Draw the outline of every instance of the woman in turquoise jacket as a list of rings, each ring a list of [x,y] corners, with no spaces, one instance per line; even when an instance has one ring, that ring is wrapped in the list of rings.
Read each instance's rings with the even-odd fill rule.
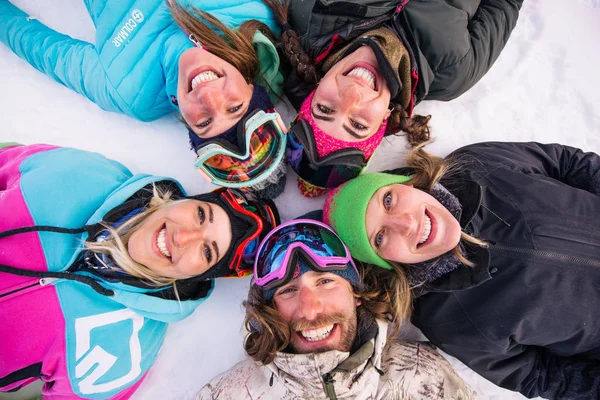
[[[245,275],[259,239],[278,222],[277,212],[272,203],[250,200],[240,193],[228,190],[187,197],[177,182],[169,178],[140,174],[134,175],[121,164],[95,153],[46,145],[0,144],[0,339],[0,391],[14,391],[39,379],[45,382],[43,394],[51,398],[127,399],[134,392],[155,360],[163,341],[168,323],[185,319],[213,290],[213,277]]]
[[[283,78],[279,72],[279,60],[276,50],[269,37],[276,24],[269,9],[259,0],[182,0],[178,2],[161,0],[85,0],[85,4],[96,28],[96,44],[74,39],[47,27],[6,0],[0,0],[0,41],[37,69],[69,88],[85,96],[105,110],[123,113],[143,121],[152,121],[177,110],[190,131],[190,135],[204,139],[216,136],[233,128],[252,107],[267,110],[280,93]],[[227,42],[199,19],[204,19],[221,31]],[[235,33],[228,28],[240,27]]]

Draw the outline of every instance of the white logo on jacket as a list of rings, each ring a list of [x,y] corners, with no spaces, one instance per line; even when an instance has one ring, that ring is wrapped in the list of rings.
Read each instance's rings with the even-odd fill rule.
[[[91,371],[93,372],[77,383],[81,394],[101,393],[111,391],[132,382],[141,375],[141,360],[142,356],[141,346],[138,334],[144,323],[144,317],[127,308],[115,311],[79,318],[75,320],[76,354],[77,364],[75,368],[75,374],[77,378],[81,378]],[[131,320],[133,324],[133,330],[128,340],[131,363],[129,371],[124,375],[116,379],[98,384],[97,383],[113,366],[117,361],[119,357],[108,352],[97,344],[91,348],[91,332],[95,329],[127,320]]]
[[[111,40],[116,47],[120,47],[126,40],[136,27],[144,21],[144,15],[141,10],[136,9],[131,12],[131,18],[128,19],[123,26],[118,32],[116,36]]]

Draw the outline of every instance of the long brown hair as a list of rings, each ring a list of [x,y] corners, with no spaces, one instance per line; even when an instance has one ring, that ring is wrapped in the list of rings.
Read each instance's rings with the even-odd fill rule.
[[[386,270],[375,267],[365,267],[358,265],[361,278],[361,283],[353,288],[353,296],[362,302],[357,308],[358,321],[367,318],[390,321],[391,327],[388,331],[388,335],[392,336],[397,334],[402,324],[410,318],[411,308],[411,296],[409,284],[402,270]],[[273,360],[277,352],[282,351],[289,345],[292,333],[288,323],[281,316],[272,299],[268,301],[264,298],[263,289],[252,283],[249,293],[248,298],[243,304],[246,310],[245,326],[248,331],[244,345],[246,351],[254,360],[263,364],[268,364]]]
[[[306,52],[303,47],[296,31],[292,29],[288,22],[288,18],[289,0],[285,0],[283,3],[279,0],[263,0],[264,3],[271,8],[279,24],[284,28],[281,37],[281,43],[285,57],[295,70],[297,75],[309,91],[317,87],[322,75],[312,59]],[[399,103],[397,104],[392,100],[391,104],[394,108],[388,120],[388,124],[386,128],[386,135],[396,134],[400,131],[404,132],[410,145],[413,147],[430,139],[430,130],[429,123],[431,116],[414,115],[410,117],[405,109]]]
[[[245,79],[246,83],[250,84],[260,79],[260,66],[257,53],[252,43],[254,35],[257,30],[264,34],[271,40],[275,41],[273,34],[267,25],[257,20],[246,20],[235,32],[209,13],[200,10],[193,6],[186,7],[176,2],[171,8],[172,15],[177,25],[200,41],[203,46],[212,53],[235,67]],[[216,32],[215,28],[221,31],[222,35]],[[267,85],[268,81],[260,83]],[[208,24],[215,26],[212,29]],[[207,23],[203,22],[200,18],[204,19]]]

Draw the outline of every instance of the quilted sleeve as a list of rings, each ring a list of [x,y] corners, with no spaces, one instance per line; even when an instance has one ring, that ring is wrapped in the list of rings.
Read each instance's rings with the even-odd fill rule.
[[[128,110],[122,109],[112,95],[111,88],[100,62],[95,46],[89,43],[74,39],[51,29],[25,13],[6,0],[0,0],[0,42],[9,47],[14,53],[28,62],[35,68],[67,87],[85,96],[103,109],[110,111],[116,111],[129,114]]]

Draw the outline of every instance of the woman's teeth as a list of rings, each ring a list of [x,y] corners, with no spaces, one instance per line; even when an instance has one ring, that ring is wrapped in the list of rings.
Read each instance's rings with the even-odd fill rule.
[[[200,73],[193,78],[192,83],[192,90],[199,84],[205,82],[213,81],[219,78],[219,76],[213,71],[206,71]]]
[[[419,242],[419,244],[421,244],[425,242],[428,239],[431,232],[431,220],[426,214],[425,216],[424,228],[423,233],[421,239]]]
[[[169,252],[165,243],[165,240],[166,228],[162,228],[157,237],[157,246],[160,251],[165,257],[170,258],[171,256],[170,252]]]
[[[331,333],[333,329],[334,325],[323,327],[315,329],[300,331],[301,335],[308,341],[318,341],[326,339]]]
[[[375,90],[375,75],[370,71],[362,67],[356,67],[351,70],[347,75],[348,76],[353,76],[361,79],[367,83],[371,88],[371,89]]]

